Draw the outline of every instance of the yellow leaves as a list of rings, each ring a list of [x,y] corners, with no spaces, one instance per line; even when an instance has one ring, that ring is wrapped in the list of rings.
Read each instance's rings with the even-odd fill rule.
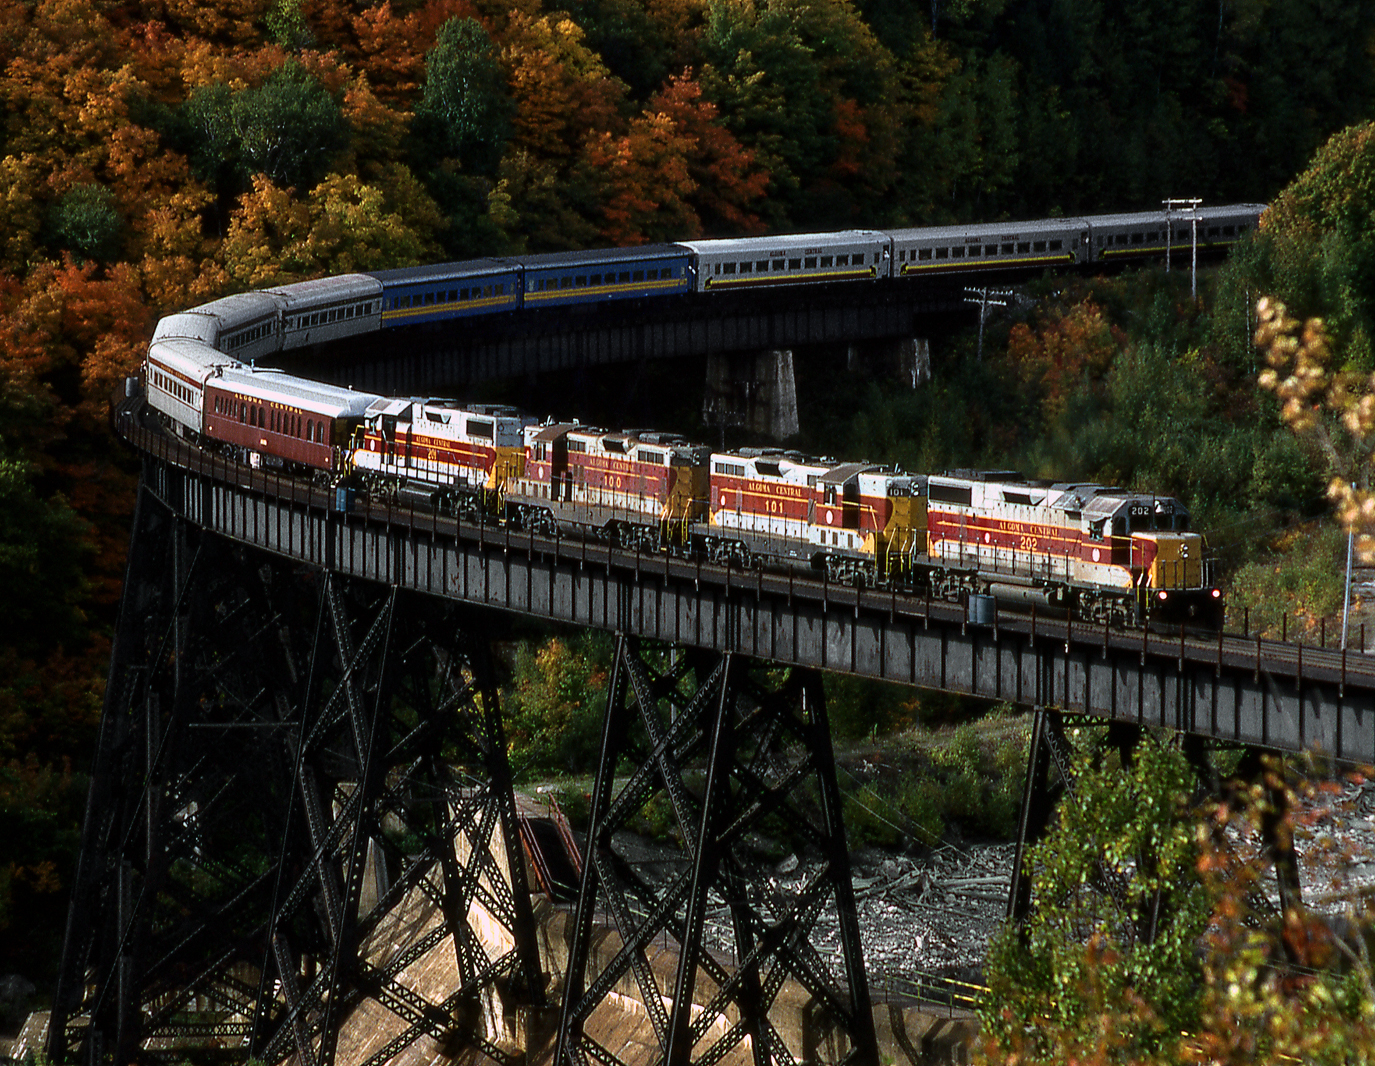
[[[44,158],[49,167],[94,168],[104,160],[106,137],[127,120],[126,98],[135,81],[131,70],[125,67],[115,71],[81,65],[73,56],[64,56],[46,63],[18,59],[8,67],[4,86],[11,137],[6,149],[10,153],[27,153]]]
[[[6,155],[0,161],[0,270],[20,273],[34,254],[35,242],[42,224],[42,212],[33,194],[39,182],[40,168],[30,155]]]
[[[264,37],[260,28],[269,7],[268,0],[163,0],[168,19],[191,33],[206,38],[212,38],[240,45],[252,45],[260,43]]]
[[[107,60],[113,51],[109,24],[89,0],[42,0],[33,9],[32,27],[55,52],[80,58],[81,62],[90,65]]]
[[[353,129],[352,146],[355,157],[375,166],[379,163],[399,161],[404,153],[404,142],[412,115],[408,112],[393,109],[380,100],[373,91],[365,75],[360,75],[344,94],[344,114]]]
[[[314,275],[309,264],[293,256],[291,250],[301,248],[308,239],[311,225],[309,207],[294,199],[294,190],[281,188],[261,174],[254,177],[252,190],[241,197],[223,246],[225,269],[244,288],[255,289],[302,279]]]
[[[516,145],[542,157],[573,156],[584,139],[592,140],[614,126],[622,85],[611,77],[598,56],[583,44],[583,32],[569,17],[512,15],[501,53],[501,62],[509,72],[511,91],[518,110],[513,123]]]
[[[218,241],[212,243],[202,236],[200,214],[212,202],[212,195],[198,183],[188,183],[171,196],[152,204],[142,217],[143,257],[139,267],[144,291],[153,312],[159,315],[212,300],[226,288],[228,277],[212,254]]]
[[[1375,377],[1332,367],[1333,355],[1324,321],[1316,317],[1301,323],[1290,315],[1282,302],[1266,297],[1257,304],[1259,322],[1254,343],[1264,351],[1267,368],[1258,375],[1258,386],[1274,393],[1281,402],[1281,417],[1294,433],[1312,442],[1326,458],[1332,476],[1328,491],[1343,527],[1358,536],[1363,561],[1375,560],[1375,497],[1371,492],[1372,463],[1375,459]]]
[[[225,270],[244,288],[260,288],[318,276],[409,265],[438,255],[438,249],[423,236],[443,224],[439,211],[407,169],[395,164],[384,170],[384,184],[365,184],[355,175],[332,175],[314,189],[305,203],[296,199],[293,190],[280,188],[261,174],[254,179],[252,191],[242,196],[224,244]]]

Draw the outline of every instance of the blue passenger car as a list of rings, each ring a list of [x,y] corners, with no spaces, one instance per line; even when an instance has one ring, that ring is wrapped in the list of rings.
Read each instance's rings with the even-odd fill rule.
[[[525,277],[524,305],[531,308],[599,302],[609,300],[690,292],[692,288],[691,266],[693,257],[689,249],[680,245],[662,244],[618,249],[607,249],[525,256],[521,257]]]
[[[512,259],[488,258],[462,262],[370,272],[383,286],[382,324],[384,328],[444,320],[517,309],[520,305],[520,264]]]

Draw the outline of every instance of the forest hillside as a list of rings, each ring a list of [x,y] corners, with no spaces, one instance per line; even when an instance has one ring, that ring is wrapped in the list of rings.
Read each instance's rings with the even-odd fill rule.
[[[1271,202],[1333,134],[1373,117],[1372,0],[1146,0],[1122,5],[1089,0],[416,0],[0,0],[0,765],[0,974],[22,973],[44,994],[54,976],[132,509],[136,469],[107,431],[108,396],[138,362],[158,316],[238,290],[320,275],[498,253],[802,229],[910,224],[1156,207],[1166,195]],[[1209,282],[1203,305],[1188,303],[1178,274],[1033,286],[1033,302],[1005,320],[983,364],[953,352],[931,390],[898,394],[857,378],[837,386],[862,414],[842,419],[804,391],[804,437],[918,467],[985,460],[1178,490],[1207,521],[1253,543],[1250,523],[1311,512],[1324,471],[1281,430],[1271,402],[1254,394],[1248,301],[1257,284],[1294,287],[1314,307],[1343,302],[1342,337],[1368,356],[1364,312],[1352,303],[1365,261],[1350,254],[1364,223],[1341,214],[1337,165],[1286,213],[1282,235]],[[1304,234],[1338,232],[1314,261]]]

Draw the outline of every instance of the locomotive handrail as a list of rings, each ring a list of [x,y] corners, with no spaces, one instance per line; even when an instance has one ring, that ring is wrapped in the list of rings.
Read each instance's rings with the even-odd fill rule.
[[[1177,631],[1125,630],[1032,612],[1025,614],[996,609],[991,624],[971,622],[968,603],[944,602],[926,593],[852,587],[831,582],[823,571],[819,577],[795,571],[744,570],[730,563],[718,564],[666,552],[650,567],[644,566],[645,554],[610,544],[499,527],[417,509],[414,505],[364,498],[353,512],[334,511],[330,492],[280,472],[262,470],[200,449],[139,423],[133,405],[125,404],[115,417],[118,434],[138,451],[197,475],[321,512],[337,523],[377,522],[414,534],[449,536],[476,544],[480,552],[499,548],[549,560],[551,566],[604,567],[630,574],[715,588],[726,595],[773,596],[836,610],[907,620],[923,627],[938,625],[991,629],[1063,644],[1066,649],[1135,649],[1142,658],[1172,662],[1251,668],[1258,677],[1270,675],[1342,685],[1375,680],[1375,656],[1265,638],[1223,633],[1188,633],[1182,625]]]

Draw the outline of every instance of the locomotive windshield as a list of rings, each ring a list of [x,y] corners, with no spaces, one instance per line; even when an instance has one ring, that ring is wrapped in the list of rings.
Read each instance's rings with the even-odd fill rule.
[[[1189,527],[1189,514],[1177,501],[1166,499],[1155,500],[1134,500],[1128,510],[1127,522],[1131,532],[1176,531],[1186,531]]]

